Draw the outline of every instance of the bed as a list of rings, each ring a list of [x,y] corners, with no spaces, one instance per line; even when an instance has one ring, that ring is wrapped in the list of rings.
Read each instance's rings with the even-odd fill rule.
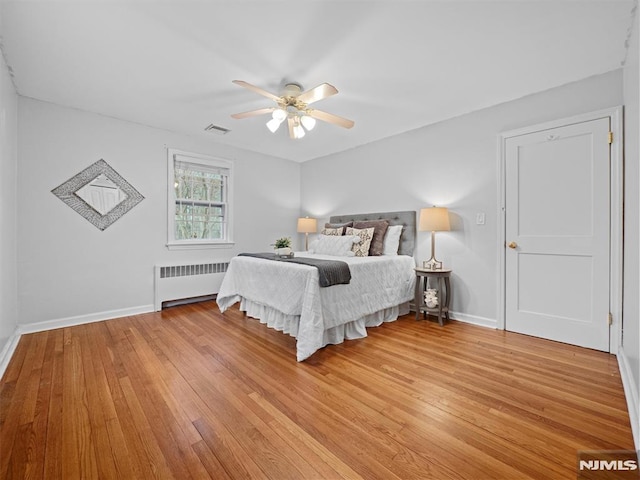
[[[317,253],[295,252],[296,257],[325,260],[332,259],[347,262],[351,275],[350,283],[320,287],[318,269],[312,266],[245,256],[237,256],[232,259],[217,296],[217,302],[221,313],[240,301],[240,310],[270,327],[296,337],[297,361],[303,361],[324,346],[367,336],[366,329],[392,321],[409,312],[409,302],[414,296],[415,278],[413,252],[415,243],[416,223],[416,211],[332,216],[329,221],[332,225],[353,221],[387,220],[390,225],[403,225],[397,255],[386,255],[366,257],[334,257]]]

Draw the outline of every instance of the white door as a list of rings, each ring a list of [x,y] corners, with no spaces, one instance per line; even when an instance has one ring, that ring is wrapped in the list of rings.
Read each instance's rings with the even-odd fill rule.
[[[505,325],[508,330],[609,352],[609,321],[610,178],[609,117],[513,137],[506,139],[506,188]]]

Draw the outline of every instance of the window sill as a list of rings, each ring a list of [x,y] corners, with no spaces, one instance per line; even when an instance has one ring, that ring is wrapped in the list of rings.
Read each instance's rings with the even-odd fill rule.
[[[209,249],[213,249],[232,248],[236,243],[231,241],[223,242],[218,242],[194,241],[192,242],[171,242],[166,245],[169,250],[188,250]]]

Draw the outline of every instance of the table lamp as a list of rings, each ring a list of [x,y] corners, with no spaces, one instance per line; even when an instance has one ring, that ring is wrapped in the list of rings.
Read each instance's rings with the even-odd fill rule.
[[[311,218],[305,217],[298,218],[297,227],[297,233],[305,233],[305,250],[308,250],[308,233],[317,233],[317,221],[315,218]]]
[[[435,231],[450,231],[450,222],[447,208],[434,206],[434,207],[420,209],[419,231],[431,231],[431,258],[427,261],[423,262],[423,268],[429,270],[438,270],[442,269],[442,262],[436,260],[435,255]]]

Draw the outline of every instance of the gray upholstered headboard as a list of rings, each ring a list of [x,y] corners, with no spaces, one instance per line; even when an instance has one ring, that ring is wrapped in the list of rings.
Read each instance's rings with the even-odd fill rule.
[[[416,211],[401,211],[399,212],[381,212],[365,214],[337,215],[331,216],[329,220],[332,223],[343,223],[351,221],[387,220],[390,225],[404,225],[400,241],[398,254],[413,256],[416,239]]]

